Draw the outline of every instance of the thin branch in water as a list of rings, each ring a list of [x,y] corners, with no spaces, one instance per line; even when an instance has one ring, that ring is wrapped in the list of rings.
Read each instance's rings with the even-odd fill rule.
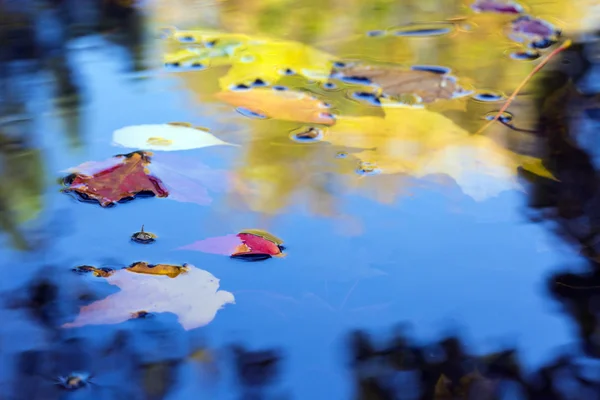
[[[512,102],[514,100],[521,90],[538,71],[542,69],[545,64],[546,64],[557,54],[571,46],[572,42],[570,39],[567,39],[561,46],[555,49],[527,75],[525,79],[520,83],[507,100],[501,109],[497,112],[496,116],[474,134],[479,134],[481,133],[495,122],[499,120],[501,116],[508,108]]]

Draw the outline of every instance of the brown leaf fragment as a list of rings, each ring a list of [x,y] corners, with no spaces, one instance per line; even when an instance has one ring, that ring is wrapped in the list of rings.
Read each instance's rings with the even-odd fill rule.
[[[461,90],[455,80],[447,74],[441,74],[433,72],[420,70],[412,70],[389,67],[365,65],[355,65],[339,70],[344,77],[357,79],[361,78],[366,79],[381,87],[382,92],[391,96],[407,95],[412,94],[420,97],[424,103],[430,103],[439,99],[451,99],[455,94]]]

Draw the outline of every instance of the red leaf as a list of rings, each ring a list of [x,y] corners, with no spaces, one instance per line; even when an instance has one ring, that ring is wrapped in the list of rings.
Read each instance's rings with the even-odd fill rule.
[[[114,165],[106,167],[106,161],[96,163],[92,162],[84,164],[79,168],[75,168],[76,172],[63,179],[67,187],[62,191],[75,193],[85,201],[92,199],[97,201],[104,208],[122,200],[133,198],[139,194],[151,194],[158,197],[167,197],[169,193],[159,178],[150,175],[146,167],[150,164],[149,152],[134,152],[124,155],[113,156]],[[96,164],[100,164],[103,168],[87,175],[84,170],[97,170]]]
[[[263,254],[275,255],[279,255],[281,252],[280,248],[274,243],[271,241],[262,237],[247,233],[241,233],[237,235],[242,241],[250,250],[246,252],[238,252],[240,253]]]
[[[281,249],[278,245],[270,240],[263,237],[249,233],[240,233],[236,235],[228,235],[201,240],[179,248],[179,250],[190,250],[199,251],[212,254],[219,254],[237,257],[249,255],[283,256]]]

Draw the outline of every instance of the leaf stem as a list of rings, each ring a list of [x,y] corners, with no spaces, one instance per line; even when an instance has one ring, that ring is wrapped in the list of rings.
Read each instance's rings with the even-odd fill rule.
[[[497,113],[494,118],[476,132],[475,134],[479,134],[481,133],[495,122],[498,121],[504,111],[506,111],[512,102],[523,88],[536,73],[543,68],[543,66],[549,62],[552,57],[571,46],[572,42],[570,39],[568,39],[562,43],[562,45],[555,49],[535,67],[517,87],[510,96],[499,111]]]

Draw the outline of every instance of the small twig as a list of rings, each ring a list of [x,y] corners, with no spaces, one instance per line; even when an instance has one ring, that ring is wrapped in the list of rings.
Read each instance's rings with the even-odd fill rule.
[[[518,86],[510,96],[507,100],[503,106],[497,113],[494,118],[481,128],[474,134],[479,134],[481,133],[495,122],[498,121],[504,111],[506,111],[512,102],[516,97],[521,90],[527,83],[543,66],[549,62],[552,57],[571,46],[572,42],[570,39],[567,39],[561,46],[555,49],[534,68]]]

